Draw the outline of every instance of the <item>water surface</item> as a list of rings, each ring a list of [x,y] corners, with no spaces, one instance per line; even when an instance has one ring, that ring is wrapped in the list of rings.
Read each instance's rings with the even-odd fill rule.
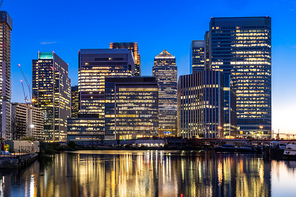
[[[58,154],[53,157],[40,160],[21,170],[0,170],[0,196],[61,196],[59,197],[71,196],[75,197],[82,196],[114,196],[131,197],[160,196],[164,197],[183,196],[238,196],[242,197],[257,196],[296,196],[296,161],[264,161],[260,155],[252,154],[238,154],[234,153],[230,154],[217,153],[210,151],[186,151],[115,151],[110,150],[96,151],[78,151]]]

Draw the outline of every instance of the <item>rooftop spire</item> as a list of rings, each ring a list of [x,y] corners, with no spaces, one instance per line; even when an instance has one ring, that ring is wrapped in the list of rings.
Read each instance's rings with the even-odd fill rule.
[[[160,53],[154,58],[176,58],[174,56],[169,53],[169,52],[164,49],[161,53]]]

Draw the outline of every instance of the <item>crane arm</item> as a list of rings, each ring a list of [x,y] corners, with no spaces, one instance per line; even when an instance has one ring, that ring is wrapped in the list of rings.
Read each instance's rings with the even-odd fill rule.
[[[29,95],[31,101],[31,94],[30,85],[25,75],[25,74],[22,69],[20,64],[18,64],[18,67],[22,74],[28,87]]]
[[[27,103],[28,100],[26,95],[25,94],[24,86],[23,85],[23,81],[21,79],[21,83],[23,91],[25,103]]]

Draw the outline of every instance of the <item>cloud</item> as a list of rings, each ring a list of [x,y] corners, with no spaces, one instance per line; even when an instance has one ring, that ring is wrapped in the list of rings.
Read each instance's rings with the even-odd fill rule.
[[[44,45],[51,44],[55,44],[57,42],[40,42],[40,44]]]

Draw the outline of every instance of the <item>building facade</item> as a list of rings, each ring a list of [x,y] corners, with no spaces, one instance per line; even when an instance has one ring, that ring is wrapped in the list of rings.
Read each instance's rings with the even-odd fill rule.
[[[78,119],[73,120],[69,119],[68,121],[71,125],[74,120],[78,131],[85,129],[85,126],[81,125],[78,129],[77,121],[88,122],[95,120],[94,124],[96,129],[92,133],[87,135],[93,138],[98,139],[102,138],[107,139],[101,134],[104,133],[105,135],[105,79],[115,77],[130,77],[134,76],[135,68],[134,59],[131,50],[127,49],[81,49],[79,53],[79,65],[78,88],[79,92],[80,100]],[[74,138],[72,135],[72,139]]]
[[[22,103],[12,103],[11,131],[12,139],[13,140],[17,140],[21,139],[25,137],[31,137],[35,139],[36,140],[44,140],[44,113],[40,110],[38,108],[31,106],[33,105]]]
[[[121,140],[158,136],[158,86],[155,77],[133,77],[131,78],[106,78],[106,90],[105,99],[106,103],[105,110],[105,115],[106,135],[110,139],[112,138]]]
[[[80,100],[79,99],[80,97],[79,96],[78,85],[74,86],[72,86],[71,89],[71,116],[72,118],[76,118],[78,117],[79,109]]]
[[[141,58],[139,52],[139,50],[137,42],[112,42],[108,45],[110,45],[110,49],[124,49],[126,48],[132,51],[134,57],[135,63],[135,76],[141,76]]]
[[[67,120],[71,115],[71,81],[68,77],[68,64],[63,61],[60,57],[53,52],[38,52],[38,60],[32,60],[32,84],[32,97],[33,105],[39,109],[44,112],[44,137],[46,141],[67,141]]]
[[[175,57],[165,50],[164,49],[161,53],[154,58],[153,76],[156,78],[158,85],[159,98],[158,102],[159,106],[159,129],[158,131],[159,135],[177,135],[176,128],[177,122],[177,70],[176,61]]]
[[[12,19],[6,11],[0,11],[0,32],[1,36],[0,41],[1,39],[0,52],[0,78],[3,80],[0,80],[0,92],[1,96],[0,103],[0,121],[1,137],[7,139],[12,139],[11,133],[11,129],[10,125],[11,119],[11,39],[12,23]]]
[[[104,127],[104,124],[102,124],[101,120],[93,116],[85,116],[84,114],[84,116],[76,118],[68,118],[67,129],[67,140],[70,141],[70,140],[75,141],[93,141],[93,142],[104,139],[105,134],[103,130],[102,131],[102,127]]]
[[[255,136],[270,137],[271,133],[271,17],[236,17],[212,18],[210,22],[209,40],[210,56],[210,64],[212,69],[224,72],[224,102],[226,123],[232,114],[232,110],[230,106],[231,95],[230,91],[233,90],[236,96],[237,125],[239,129],[238,135],[257,137]],[[232,124],[224,125],[224,129],[228,128],[233,131]]]
[[[178,86],[178,136],[182,136],[184,138],[202,137],[209,138],[213,138],[224,137],[223,124],[224,124],[223,101],[223,74],[219,71],[215,71],[211,70],[209,71],[203,71],[193,74],[181,76],[179,77]]]
[[[205,56],[205,44],[206,44],[204,40],[195,40],[191,42],[190,51],[190,63],[191,69],[190,71],[192,74],[205,70],[205,60],[204,62]]]

